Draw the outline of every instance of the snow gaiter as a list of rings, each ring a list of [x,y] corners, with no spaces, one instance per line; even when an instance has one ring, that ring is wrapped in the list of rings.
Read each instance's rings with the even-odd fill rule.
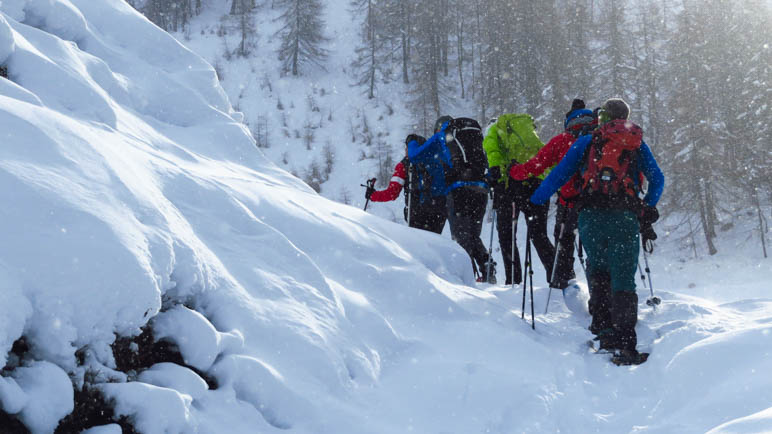
[[[611,315],[614,337],[616,341],[618,349],[625,350],[635,350],[637,345],[637,336],[635,330],[635,326],[637,322],[637,317],[638,297],[636,291],[618,291],[613,293],[612,298]]]
[[[609,330],[612,328],[611,311],[611,281],[609,273],[604,272],[600,272],[593,275],[589,276],[589,288],[590,298],[588,304],[589,312],[592,317],[592,321],[590,327],[590,331],[594,334],[598,334],[604,330]]]

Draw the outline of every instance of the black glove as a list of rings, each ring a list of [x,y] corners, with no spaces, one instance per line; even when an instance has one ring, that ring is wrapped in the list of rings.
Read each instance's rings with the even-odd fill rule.
[[[501,168],[498,166],[493,166],[488,169],[490,179],[494,181],[498,181],[501,177]]]
[[[659,219],[659,213],[656,207],[645,205],[642,213],[640,218],[640,222],[642,227],[646,226],[650,226],[654,223]]]
[[[643,248],[647,253],[651,254],[654,250],[654,246],[653,241],[657,239],[657,235],[652,226],[650,224],[646,225],[642,225],[640,230],[641,236],[641,240]]]
[[[642,225],[640,231],[642,240],[645,244],[648,241],[653,241],[657,239],[658,237],[651,224],[647,224],[649,225]]]
[[[369,201],[372,195],[376,190],[375,189],[372,185],[368,185],[365,194],[365,198]]]

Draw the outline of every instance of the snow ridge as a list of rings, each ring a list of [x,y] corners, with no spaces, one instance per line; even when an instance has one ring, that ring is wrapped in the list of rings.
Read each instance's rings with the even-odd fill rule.
[[[72,385],[54,378],[71,378],[77,388],[90,376],[118,382],[99,386],[106,397],[116,400],[116,415],[128,416],[141,432],[219,431],[223,420],[224,393],[244,403],[239,412],[248,415],[230,422],[236,430],[255,426],[287,428],[308,420],[311,406],[293,392],[308,382],[330,390],[345,390],[360,380],[371,385],[379,376],[380,350],[364,343],[346,313],[356,313],[385,344],[401,341],[387,321],[373,310],[366,298],[349,295],[358,282],[324,272],[318,258],[351,262],[350,270],[372,269],[371,262],[347,257],[354,250],[382,265],[377,273],[394,280],[400,269],[424,269],[435,248],[415,249],[427,260],[418,260],[403,246],[420,246],[422,237],[397,244],[387,234],[394,226],[318,197],[307,186],[269,162],[258,150],[219,86],[213,68],[119,0],[3,1],[0,7],[0,62],[8,66],[9,80],[1,80],[0,123],[5,134],[0,170],[4,206],[0,263],[3,292],[0,353],[11,376],[4,376],[0,395],[3,411],[16,416],[34,432],[50,432],[73,407]],[[150,324],[156,340],[172,342],[179,349],[184,364],[216,379],[219,388],[202,393],[196,374],[181,368],[152,367],[147,371],[119,373],[110,345],[119,337],[135,336]],[[452,274],[453,262],[434,261],[435,272],[456,281],[471,276]],[[30,350],[6,364],[12,346],[22,338]],[[439,242],[439,248],[457,254],[459,250],[449,242]],[[153,415],[161,408],[169,410],[164,424]],[[39,385],[24,379],[39,375],[51,380]],[[150,373],[172,369],[169,378]]]

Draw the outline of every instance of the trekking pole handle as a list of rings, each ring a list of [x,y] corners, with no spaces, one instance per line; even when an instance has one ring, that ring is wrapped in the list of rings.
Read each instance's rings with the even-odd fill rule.
[[[366,181],[366,185],[364,184],[360,184],[361,187],[374,187],[375,181],[376,183],[376,178],[371,178]]]
[[[361,184],[360,185],[360,186],[365,187],[369,189],[373,189],[376,181],[375,177],[366,181],[367,185]],[[369,204],[370,200],[371,199],[367,198],[363,210],[366,211]]]

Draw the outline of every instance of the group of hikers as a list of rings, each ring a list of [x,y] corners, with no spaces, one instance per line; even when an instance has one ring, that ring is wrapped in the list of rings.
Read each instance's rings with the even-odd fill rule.
[[[517,223],[520,212],[525,215],[528,243],[532,243],[544,267],[550,288],[566,289],[574,284],[574,249],[587,252],[587,278],[590,291],[589,311],[593,319],[589,328],[599,342],[599,348],[614,353],[615,364],[639,364],[646,356],[636,350],[637,297],[635,279],[641,240],[645,243],[657,238],[652,226],[659,216],[656,206],[664,188],[664,177],[648,145],[643,141],[641,128],[629,120],[630,106],[621,98],[611,98],[594,110],[587,109],[583,100],[575,99],[565,116],[564,131],[544,144],[538,136],[533,118],[527,114],[502,114],[492,121],[485,134],[477,120],[440,116],[429,139],[411,133],[405,140],[405,158],[397,165],[387,188],[378,192],[369,184],[366,199],[376,202],[394,201],[405,190],[405,218],[409,226],[440,234],[448,220],[452,236],[469,255],[478,281],[496,283],[495,263],[480,237],[487,201],[491,195],[507,285],[520,284],[524,279],[516,241]],[[552,243],[547,234],[549,198],[558,191],[556,219]],[[649,184],[644,197],[644,180]]]

